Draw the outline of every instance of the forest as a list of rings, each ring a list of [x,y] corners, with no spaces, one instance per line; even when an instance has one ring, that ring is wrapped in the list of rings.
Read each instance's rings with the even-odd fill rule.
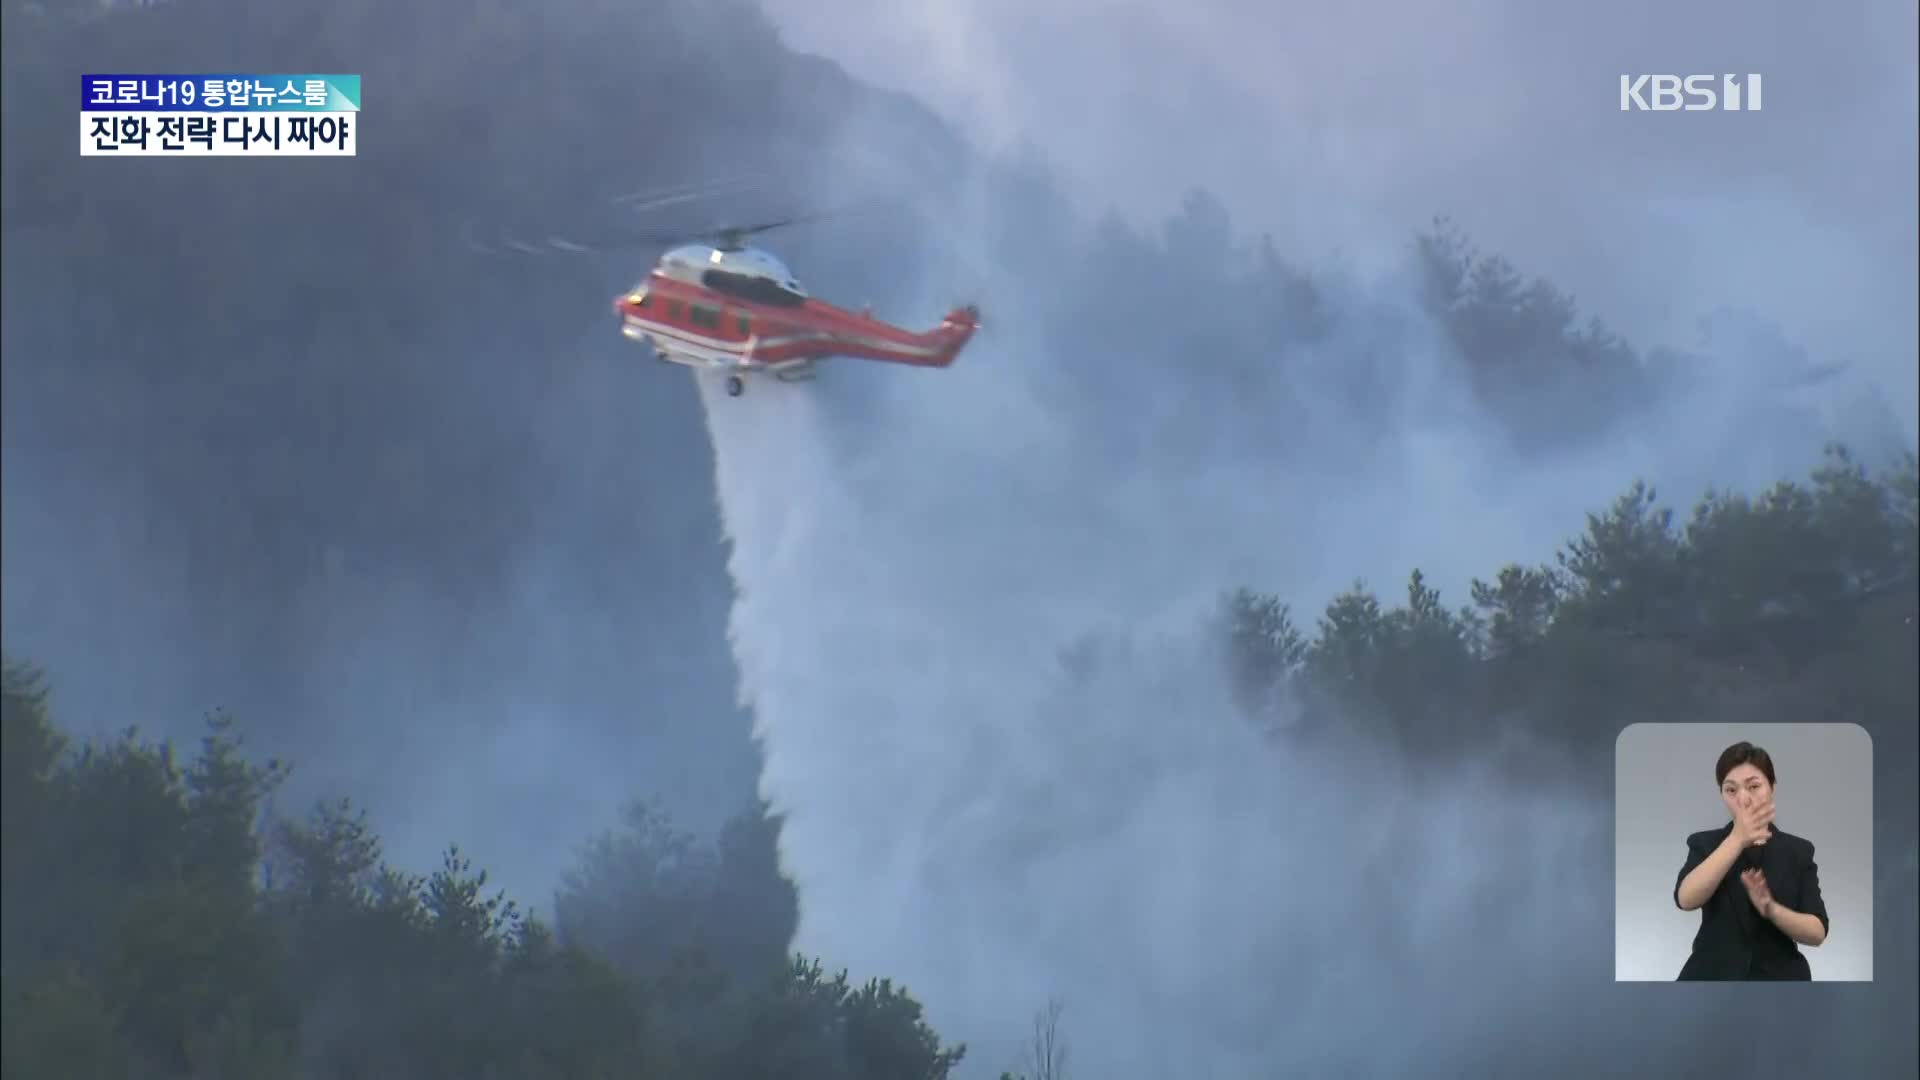
[[[505,271],[464,261],[455,241],[471,221],[552,221],[611,193],[769,157],[812,182],[804,163],[853,116],[866,136],[882,131],[929,202],[977,184],[997,208],[988,239],[1015,291],[1048,275],[1027,313],[1059,346],[1062,420],[1102,454],[1185,453],[1181,432],[1307,439],[1313,410],[1265,383],[1337,354],[1335,394],[1380,430],[1390,426],[1399,316],[1266,242],[1239,246],[1224,206],[1199,192],[1157,234],[1110,220],[1081,230],[1045,177],[988,169],[918,106],[866,90],[825,62],[790,54],[751,4],[576,0],[574,17],[474,0],[276,4],[188,0],[129,9],[52,0],[5,7],[6,397],[8,461],[52,462],[35,478],[48,502],[138,517],[142,549],[174,553],[188,621],[122,624],[49,679],[30,624],[10,621],[1,722],[0,1010],[5,1076],[178,1080],[661,1078],[940,1080],[966,1053],[934,1028],[908,987],[790,950],[800,900],[778,865],[779,816],[755,806],[712,835],[681,824],[642,787],[613,829],[586,837],[553,897],[507,896],[452,835],[439,866],[396,866],[336,767],[318,801],[289,793],[342,745],[368,747],[379,782],[403,789],[456,738],[373,704],[296,694],[324,658],[309,605],[318,583],[409,589],[510,642],[526,627],[481,618],[515,553],[534,541],[559,545],[572,588],[619,609],[577,665],[546,667],[575,740],[593,749],[639,725],[720,730],[743,758],[751,744],[724,685],[685,715],[641,715],[654,675],[626,657],[706,637],[723,668],[725,583],[711,556],[709,478],[673,465],[700,436],[688,395],[644,394],[610,362],[551,360],[583,353],[576,327],[604,315],[605,271],[580,264]],[[1303,756],[1364,742],[1417,762],[1448,756],[1510,762],[1516,784],[1538,775],[1538,759],[1609,760],[1621,719],[1858,722],[1874,735],[1876,834],[1896,853],[1914,837],[1919,476],[1914,459],[1834,446],[1796,481],[1675,506],[1632,483],[1547,564],[1488,565],[1464,604],[1448,604],[1412,566],[1403,591],[1355,586],[1322,608],[1250,580],[1222,597],[1219,673],[1250,723]],[[1443,221],[1408,242],[1408,272],[1501,438],[1531,454],[1594,444],[1692,379],[1691,356],[1623,341],[1550,282],[1529,276]],[[82,71],[219,70],[238,57],[257,70],[356,71],[368,80],[368,142],[350,172],[275,161],[212,175],[145,163],[95,170],[72,153],[72,102]],[[197,720],[145,702],[83,718],[61,706],[135,654],[163,656],[247,707],[207,718],[200,739],[168,738]],[[937,221],[906,209],[795,245],[813,275],[886,303],[906,289],[858,259],[860,250],[940,250]],[[1169,355],[1228,358],[1193,373],[1160,429],[1102,427],[1103,398],[1157,384]],[[143,565],[120,578],[47,584],[49,610],[116,605],[145,586]],[[1204,317],[1090,341],[1084,327],[1125,324],[1144,298],[1171,294]],[[458,789],[476,823],[539,817],[540,810],[471,782]],[[419,629],[404,679],[440,685],[462,668]],[[1061,1080],[1051,1015],[1042,1010],[1026,1080]],[[1914,1060],[1911,1013],[1888,1008],[1889,1058]],[[1912,923],[1884,919],[1878,955],[1911,958]],[[646,487],[648,515],[608,507],[605,490]],[[666,135],[672,154],[607,135],[632,125]],[[1070,253],[1043,270],[1017,263],[1034,244]],[[683,123],[687,88],[699,86],[700,125]],[[1796,437],[1798,415],[1753,421]]]
[[[777,820],[763,812],[740,817],[711,845],[682,833],[656,808],[637,802],[618,828],[587,842],[548,916],[536,916],[495,890],[455,846],[429,874],[388,866],[375,827],[343,800],[290,820],[264,812],[288,766],[247,757],[234,719],[214,716],[197,751],[139,736],[73,745],[54,723],[52,688],[25,662],[7,662],[4,707],[4,1051],[7,1076],[220,1078],[789,1077],[878,1080],[945,1077],[965,1052],[932,1031],[908,988],[833,971],[823,958],[786,955],[797,900],[776,863]],[[1343,733],[1416,754],[1494,754],[1502,725],[1563,716],[1542,736],[1567,755],[1609,750],[1619,718],[1858,721],[1873,734],[1889,792],[1875,801],[1883,837],[1910,836],[1916,701],[1916,477],[1911,456],[1897,472],[1876,476],[1838,451],[1804,482],[1701,501],[1682,524],[1641,485],[1598,513],[1550,567],[1501,567],[1461,611],[1445,610],[1415,571],[1397,604],[1360,589],[1338,597],[1305,628],[1281,598],[1241,589],[1225,605],[1226,678],[1256,722],[1310,754],[1328,716],[1349,725]],[[1476,728],[1435,727],[1439,716],[1482,717]]]

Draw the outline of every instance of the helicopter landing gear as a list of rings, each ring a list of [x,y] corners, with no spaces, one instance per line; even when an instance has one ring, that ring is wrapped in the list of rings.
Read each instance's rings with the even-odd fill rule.
[[[745,385],[743,378],[738,375],[729,375],[726,380],[725,387],[727,395],[731,397],[740,397],[744,391]]]

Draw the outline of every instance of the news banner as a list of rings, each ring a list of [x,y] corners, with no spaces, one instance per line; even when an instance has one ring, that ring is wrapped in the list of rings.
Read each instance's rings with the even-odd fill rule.
[[[360,75],[293,74],[206,74],[183,75],[135,74],[90,74],[83,76],[80,139],[81,156],[357,156]]]

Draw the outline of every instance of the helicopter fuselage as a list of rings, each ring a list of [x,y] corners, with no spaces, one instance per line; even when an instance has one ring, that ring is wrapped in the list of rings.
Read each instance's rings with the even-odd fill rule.
[[[643,282],[613,302],[626,337],[649,345],[661,360],[692,367],[727,370],[730,394],[741,392],[740,374],[765,371],[783,379],[807,378],[818,360],[839,356],[928,367],[948,367],[979,325],[975,308],[957,307],[934,330],[915,332],[811,298],[779,259],[756,248],[689,245],[667,252]]]

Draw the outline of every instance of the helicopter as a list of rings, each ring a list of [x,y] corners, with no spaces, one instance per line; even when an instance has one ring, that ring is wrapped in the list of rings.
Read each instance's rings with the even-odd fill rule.
[[[747,242],[750,237],[824,216],[815,214],[676,235],[625,232],[613,243],[581,243],[550,236],[543,247],[560,252],[588,253],[644,244],[668,246],[646,277],[612,301],[624,337],[647,346],[658,360],[697,369],[726,372],[726,394],[736,398],[745,392],[748,377],[769,375],[784,383],[812,379],[821,360],[844,357],[931,368],[950,367],[980,326],[980,310],[973,303],[953,307],[933,329],[916,332],[874,317],[870,310],[854,311],[813,298],[779,257]],[[527,253],[545,253],[541,247],[516,243],[508,245]],[[678,195],[649,201],[653,206],[689,197]]]
[[[647,344],[661,361],[726,372],[726,392],[735,398],[744,392],[747,376],[765,372],[784,382],[811,379],[819,361],[838,356],[941,369],[951,365],[979,327],[980,311],[972,304],[954,307],[936,327],[920,333],[812,298],[787,266],[770,252],[744,243],[748,236],[789,222],[725,229],[708,241],[684,244],[666,251],[645,280],[613,300],[624,337]]]

